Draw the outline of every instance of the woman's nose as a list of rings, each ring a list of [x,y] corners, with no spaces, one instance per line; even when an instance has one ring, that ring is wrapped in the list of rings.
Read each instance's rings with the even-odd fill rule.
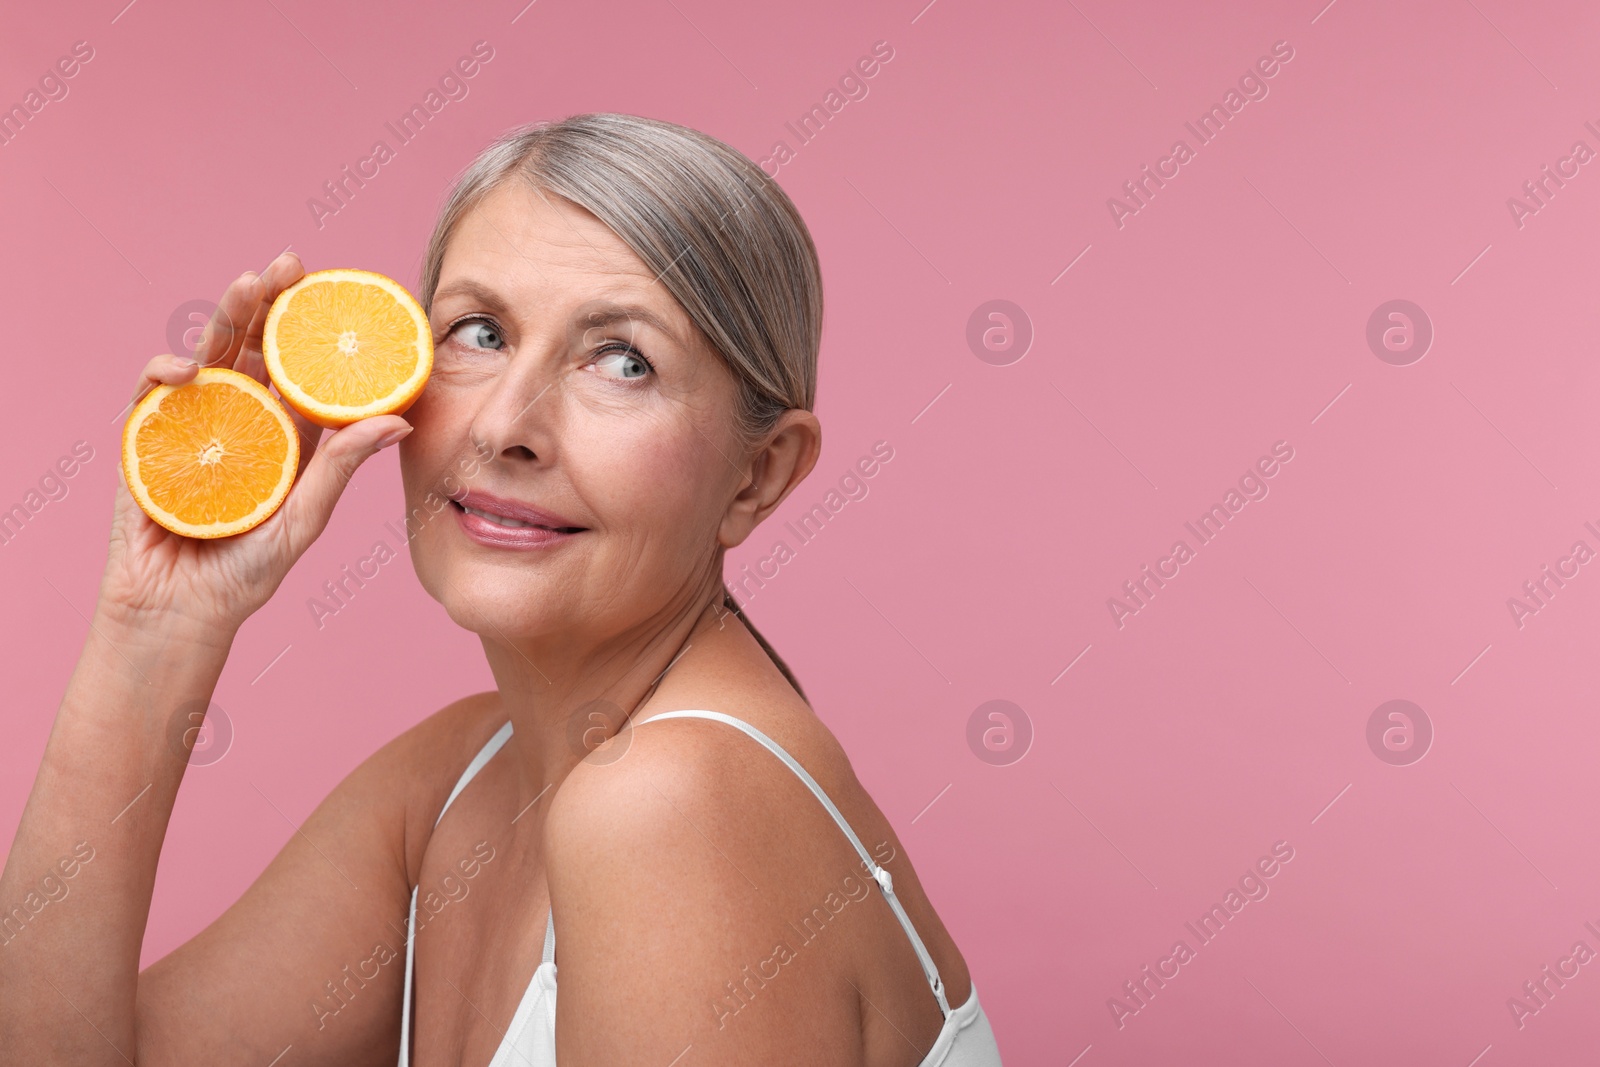
[[[514,362],[486,392],[469,428],[471,438],[481,454],[521,459],[533,459],[551,454],[554,426],[559,418],[560,378],[526,361],[520,368]]]

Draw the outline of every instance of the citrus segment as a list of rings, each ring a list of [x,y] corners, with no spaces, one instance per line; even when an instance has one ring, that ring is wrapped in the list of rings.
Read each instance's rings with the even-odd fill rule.
[[[311,272],[279,294],[264,323],[263,352],[268,375],[286,402],[312,423],[335,429],[364,418],[404,412],[420,393],[432,369],[433,351],[431,328],[425,311],[404,287],[384,275],[350,268]]]
[[[227,368],[201,368],[192,382],[179,385],[159,385],[138,402],[124,426],[121,461],[132,498],[153,521],[174,533],[197,538],[215,538],[241,533],[266,520],[283,502],[294,480],[299,464],[299,435],[286,410],[267,389],[248,375]]]

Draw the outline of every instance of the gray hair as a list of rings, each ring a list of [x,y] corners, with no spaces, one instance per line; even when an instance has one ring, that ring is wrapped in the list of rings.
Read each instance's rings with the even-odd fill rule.
[[[619,237],[658,278],[704,336],[739,384],[733,429],[747,449],[772,429],[785,410],[814,408],[823,308],[822,284],[815,245],[793,202],[777,183],[746,156],[714,137],[678,124],[629,114],[593,113],[527,124],[510,130],[488,146],[457,177],[440,212],[424,256],[419,300],[430,313],[446,249],[459,221],[497,187],[518,179],[588,210]],[[724,584],[722,603],[740,617],[799,694],[805,696],[789,667],[751,623]]]

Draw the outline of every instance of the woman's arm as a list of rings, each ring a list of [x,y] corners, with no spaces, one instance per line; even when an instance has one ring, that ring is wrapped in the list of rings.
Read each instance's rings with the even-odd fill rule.
[[[389,432],[408,426],[394,415],[353,422],[316,448],[322,430],[295,415],[296,429],[306,441],[296,482],[279,510],[246,534],[206,541],[180,537],[156,525],[133,501],[120,466],[107,561],[89,634],[63,700],[0,882],[0,1059],[21,1063],[151,1063],[178,1053],[228,1059],[272,1045],[285,1025],[276,1011],[328,977],[338,979],[349,935],[365,935],[394,920],[396,900],[405,895],[404,805],[357,773],[294,836],[252,891],[196,941],[223,951],[183,950],[171,983],[155,987],[184,995],[150,999],[137,967],[162,840],[193,742],[191,712],[205,710],[240,625],[271,597],[293,564],[325,527],[345,484]],[[285,252],[260,277],[249,271],[229,286],[196,354],[200,363],[237,369],[266,384],[260,335],[271,301],[304,273],[297,257]],[[197,362],[163,354],[148,363],[133,393],[135,401],[159,384],[183,385],[197,374]],[[329,888],[329,875],[305,859],[318,853],[335,865],[347,886]],[[245,930],[228,917],[243,914],[254,920]],[[372,998],[353,1014],[378,1014]],[[353,1053],[352,1026],[338,1039]]]
[[[497,724],[481,714],[481,704],[469,697],[431,716],[375,752],[346,777],[290,835],[280,852],[241,897],[201,932],[139,975],[136,1021],[140,1064],[247,1063],[265,1067],[281,1056],[279,1065],[393,1065],[398,1054],[410,895],[432,825],[452,782]]]
[[[450,706],[395,739],[362,763],[321,802],[242,897],[192,939],[139,974],[138,963],[161,845],[186,764],[170,747],[191,723],[181,708],[205,706],[226,657],[231,635],[198,632],[178,620],[145,620],[142,625],[99,612],[64,699],[0,884],[0,900],[7,904],[0,954],[0,1062],[152,1065],[226,1062],[271,1063],[291,1047],[295,1064],[392,1064],[397,1056],[410,883],[408,868],[421,858],[420,841],[407,844],[407,808],[442,803],[440,783],[440,752],[454,753],[463,767],[483,725],[469,701]]]
[[[136,620],[98,610],[56,719],[0,883],[0,1048],[15,1062],[121,1063],[135,1056],[133,1025],[138,963],[162,839],[187,762],[169,749],[169,725],[182,705],[206,708],[234,636],[213,628],[198,629],[178,618]]]

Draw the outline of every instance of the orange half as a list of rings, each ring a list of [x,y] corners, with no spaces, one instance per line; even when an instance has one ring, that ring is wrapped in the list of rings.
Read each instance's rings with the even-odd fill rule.
[[[229,368],[201,368],[189,384],[156,386],[134,408],[123,428],[122,467],[131,496],[153,521],[174,533],[195,538],[217,538],[242,533],[263,522],[282,504],[294,480],[299,464],[299,435],[287,411],[264,386],[248,375]]]
[[[402,285],[379,273],[353,269],[334,269],[311,272],[284,290],[274,302],[265,320],[262,346],[268,376],[288,405],[314,424],[335,429],[372,416],[403,413],[423,390],[433,365],[432,328],[422,307]]]

